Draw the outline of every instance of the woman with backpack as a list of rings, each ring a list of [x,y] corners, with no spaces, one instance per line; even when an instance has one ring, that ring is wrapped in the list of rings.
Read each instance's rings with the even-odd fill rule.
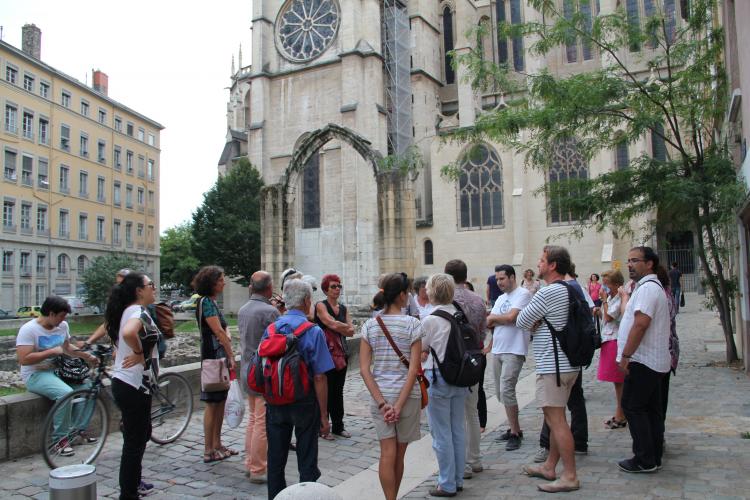
[[[419,385],[415,383],[419,369],[420,355],[422,349],[420,320],[401,312],[407,306],[409,283],[404,273],[396,273],[385,276],[380,282],[382,287],[376,296],[375,303],[385,303],[382,313],[366,321],[361,329],[362,339],[360,343],[360,373],[373,399],[370,409],[375,429],[380,445],[379,478],[386,500],[396,500],[404,469],[404,457],[409,443],[420,439],[421,394]],[[410,361],[400,361],[401,354]]]
[[[138,499],[142,495],[148,494],[154,485],[142,481],[142,460],[151,432],[151,396],[149,392],[149,380],[158,376],[158,355],[156,347],[159,332],[145,308],[155,301],[155,283],[142,273],[130,271],[120,283],[113,286],[108,299],[105,315],[107,333],[116,348],[111,388],[114,399],[121,412],[122,420],[123,443],[119,475],[120,499]]]
[[[223,269],[217,266],[205,266],[199,270],[192,282],[192,286],[201,297],[196,308],[196,319],[199,326],[201,337],[201,361],[209,359],[226,359],[230,370],[237,370],[227,324],[216,302],[216,297],[223,291],[225,284],[225,277]],[[224,411],[228,390],[209,392],[201,391],[200,400],[206,403],[204,415],[204,463],[217,462],[240,453],[223,445],[221,441],[221,432],[224,416]]]
[[[354,336],[354,329],[347,308],[338,302],[343,287],[340,277],[334,274],[325,274],[322,279],[321,287],[327,298],[315,305],[315,321],[324,331],[327,346],[334,362],[334,369],[326,373],[328,384],[328,408],[331,421],[331,433],[346,438],[352,437],[350,433],[345,430],[343,422],[344,410],[344,398],[343,394],[346,378],[348,359],[348,353],[346,345],[346,337]],[[329,434],[321,434],[322,438],[328,440],[335,439]]]
[[[465,460],[465,430],[464,405],[469,389],[447,383],[440,372],[438,363],[444,362],[452,325],[450,321],[433,313],[423,320],[422,359],[426,377],[430,383],[427,411],[429,425],[433,440],[433,446],[439,466],[438,485],[429,491],[430,496],[441,497],[454,497],[457,491],[463,491],[463,484]],[[436,311],[442,311],[454,315],[457,311],[453,303],[455,286],[453,277],[446,274],[435,274],[427,281],[427,294]]]

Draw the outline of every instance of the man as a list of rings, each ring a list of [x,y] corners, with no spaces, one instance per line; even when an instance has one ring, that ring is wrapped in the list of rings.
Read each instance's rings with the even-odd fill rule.
[[[75,348],[71,345],[69,327],[65,319],[71,311],[70,304],[61,297],[52,295],[46,298],[41,307],[41,316],[25,323],[19,330],[16,340],[17,357],[20,367],[20,373],[28,391],[56,401],[76,389],[82,388],[86,384],[70,386],[55,374],[55,361],[58,356],[65,354],[69,356],[81,358],[93,365],[98,363],[98,358],[90,354]],[[73,456],[75,452],[67,438],[62,438],[55,448],[61,456]],[[55,422],[55,432],[62,423]]]
[[[327,405],[327,379],[325,373],[335,367],[327,346],[323,331],[316,325],[299,337],[298,349],[313,378],[314,392],[308,399],[286,405],[266,405],[266,425],[268,446],[267,463],[268,497],[272,499],[286,487],[285,470],[293,429],[297,440],[296,449],[299,474],[299,482],[315,482],[321,475],[317,465],[318,451],[318,436],[329,432]],[[300,279],[287,279],[284,286],[283,297],[288,311],[275,322],[276,331],[293,331],[306,320],[312,305],[312,287]],[[262,338],[269,336],[267,329]]]
[[[550,427],[550,450],[546,461],[539,466],[527,465],[523,469],[528,476],[546,479],[552,482],[538,485],[539,490],[552,493],[578,490],[580,486],[576,471],[573,435],[566,421],[565,407],[580,371],[580,367],[572,366],[557,340],[553,337],[547,322],[558,332],[564,329],[568,319],[569,309],[569,296],[567,286],[553,282],[563,280],[570,271],[571,260],[568,251],[560,246],[547,245],[544,249],[538,265],[540,275],[549,285],[539,290],[518,316],[516,323],[519,328],[530,331],[535,330],[533,347],[536,364],[536,400],[543,410],[545,423]],[[563,471],[559,478],[556,474],[556,467],[561,458],[563,463]],[[557,343],[558,363],[555,362],[554,345]],[[556,367],[559,362],[559,386]]]
[[[490,342],[484,349],[485,353],[492,353],[492,363],[497,399],[504,404],[510,428],[498,438],[498,441],[506,441],[506,451],[518,450],[523,436],[518,419],[519,410],[516,395],[516,385],[528,351],[530,333],[521,329],[516,326],[516,320],[519,313],[524,309],[531,299],[531,294],[527,289],[518,286],[514,268],[509,265],[497,266],[498,284],[503,293],[497,300],[487,320],[488,326],[494,329]]]
[[[271,275],[265,271],[257,271],[251,277],[250,289],[251,293],[249,301],[240,308],[238,314],[238,326],[241,348],[241,367],[240,384],[244,392],[248,395],[249,411],[248,425],[245,436],[245,465],[246,471],[252,483],[261,484],[266,482],[267,452],[266,419],[265,420],[266,408],[265,401],[262,395],[252,392],[247,385],[247,376],[253,355],[257,349],[265,329],[279,317],[279,312],[270,302],[273,292],[273,287]]]
[[[467,279],[467,266],[463,261],[456,259],[450,261],[445,264],[444,272],[453,277],[455,284],[454,300],[462,309],[469,323],[473,328],[481,346],[487,325],[485,304],[481,297],[464,286]],[[466,451],[466,461],[464,479],[470,479],[476,473],[481,472],[483,468],[479,446],[481,434],[477,404],[478,400],[478,384],[469,388],[469,394],[465,399]]]
[[[495,266],[495,273],[491,275],[487,278],[487,292],[486,290],[487,303],[491,306],[493,306],[497,300],[497,299],[503,292],[499,287],[497,282],[499,270],[501,266]]]
[[[618,466],[621,470],[632,473],[653,472],[661,468],[664,434],[664,426],[661,387],[663,379],[672,366],[669,348],[670,324],[668,299],[655,273],[659,263],[658,255],[649,246],[631,248],[627,261],[630,277],[638,283],[625,309],[618,333],[618,352],[617,359],[620,369],[626,374],[623,387],[622,404],[633,441],[633,457],[619,462]]]
[[[576,454],[584,455],[588,453],[588,425],[587,412],[582,383],[583,372],[582,368],[571,390],[567,405],[571,418],[570,425],[574,440],[574,449]],[[583,300],[584,298],[593,314],[595,305],[589,294],[577,281],[577,275],[575,271],[575,264],[571,263],[570,271],[565,277],[565,282],[572,286]],[[535,456],[534,461],[538,463],[546,461],[550,447],[550,430],[545,420],[540,435],[540,447]]]
[[[679,270],[677,261],[671,264],[671,268],[668,274],[670,282],[670,285],[676,308],[676,311],[679,312],[679,310],[681,299],[681,280],[682,272]]]

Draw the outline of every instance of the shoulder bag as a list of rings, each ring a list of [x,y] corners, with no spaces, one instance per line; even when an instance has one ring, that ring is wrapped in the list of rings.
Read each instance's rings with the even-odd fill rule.
[[[402,353],[393,340],[388,330],[380,316],[376,316],[376,320],[389,343],[401,361],[408,370],[410,365],[408,360]],[[420,386],[421,400],[421,408],[424,409],[428,403],[428,394],[427,390],[429,387],[429,383],[427,379],[424,375],[424,371],[420,366],[417,373],[417,380]]]
[[[230,378],[228,366],[226,358],[218,359],[205,359],[201,361],[201,390],[204,392],[215,392],[228,391],[230,384]],[[202,314],[202,306],[204,298],[199,301],[198,311],[198,320],[199,332],[203,321]]]

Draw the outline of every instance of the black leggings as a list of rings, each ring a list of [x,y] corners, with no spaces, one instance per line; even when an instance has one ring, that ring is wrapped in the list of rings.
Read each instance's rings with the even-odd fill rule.
[[[328,410],[331,421],[331,432],[336,433],[341,433],[344,429],[343,416],[344,418],[344,403],[343,392],[346,379],[347,367],[345,367],[340,370],[331,370],[326,372],[328,392]]]
[[[151,396],[116,378],[112,378],[112,393],[122,415],[123,444],[119,476],[120,494],[120,500],[138,499],[138,487],[141,480],[142,462],[148,440],[150,439],[151,429],[150,411],[151,407]]]

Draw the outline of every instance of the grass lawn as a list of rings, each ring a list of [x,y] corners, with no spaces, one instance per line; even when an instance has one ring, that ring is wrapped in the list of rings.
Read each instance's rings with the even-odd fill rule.
[[[198,329],[196,321],[192,320],[189,320],[179,323],[175,330],[176,333],[190,333],[192,332],[197,333]],[[224,318],[227,320],[228,326],[236,328],[237,324],[237,317]]]
[[[76,336],[81,336],[85,337],[91,334],[95,331],[99,324],[86,323],[72,322],[68,322],[69,326],[71,335]],[[0,336],[15,336],[18,332],[18,328],[11,329],[0,329]]]
[[[0,387],[0,397],[8,396],[10,395],[22,393],[27,391],[23,388],[11,387]]]

